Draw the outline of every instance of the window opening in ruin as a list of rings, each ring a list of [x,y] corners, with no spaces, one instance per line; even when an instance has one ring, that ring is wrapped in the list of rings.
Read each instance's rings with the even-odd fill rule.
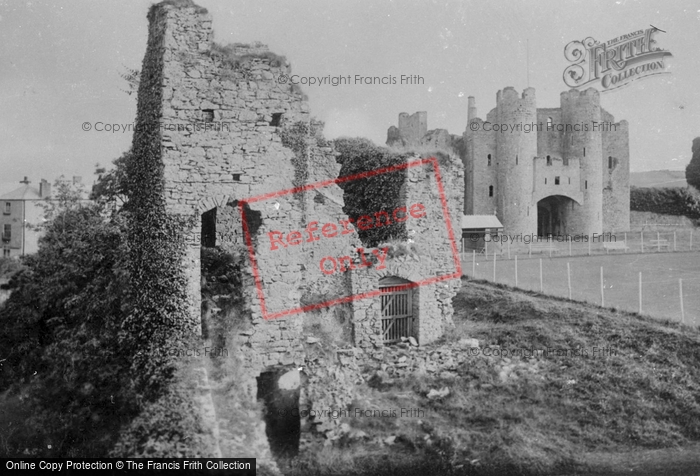
[[[551,166],[552,165],[552,161],[551,156],[547,155],[546,160],[546,164],[547,166]]]
[[[216,247],[216,208],[214,208],[202,214],[201,221],[201,247]]]
[[[214,122],[214,110],[212,109],[204,109],[202,110],[203,114],[203,118],[204,122]]]
[[[262,372],[257,379],[258,389],[256,398],[264,404],[264,420],[266,427],[266,433],[272,454],[277,458],[292,458],[298,455],[301,430],[301,426],[299,406],[300,387],[297,380],[296,385],[289,385],[285,383],[294,372],[300,372],[296,369],[277,369],[270,371]]]
[[[486,165],[491,166],[491,154],[488,154],[487,159],[488,157],[488,164]]]
[[[270,126],[279,127],[281,124],[283,113],[273,113],[272,115],[272,119],[270,122]]]
[[[493,187],[491,184],[489,187],[489,197],[493,197]]]
[[[233,181],[239,182],[241,179],[241,174],[239,173],[235,173],[237,174],[232,174],[232,177]]]
[[[611,169],[613,168],[613,160],[612,156],[609,156],[608,161],[608,168]]]
[[[405,287],[410,281],[394,276],[390,276],[380,279],[379,284],[381,304],[381,312],[382,334],[384,344],[388,344],[400,342],[402,337],[415,337],[414,331],[413,298],[414,289]]]
[[[555,176],[555,185],[560,185],[560,178],[559,176]]]

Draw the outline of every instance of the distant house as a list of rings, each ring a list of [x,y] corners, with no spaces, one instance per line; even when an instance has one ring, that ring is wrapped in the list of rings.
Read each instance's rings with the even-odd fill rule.
[[[17,257],[36,252],[38,248],[38,241],[41,231],[35,227],[43,222],[44,211],[40,204],[51,197],[51,184],[43,178],[35,187],[26,176],[19,187],[14,184],[3,184],[0,188],[0,243],[3,257]],[[74,176],[72,181],[73,185],[81,183],[81,177]],[[65,181],[71,181],[68,179],[58,179]]]

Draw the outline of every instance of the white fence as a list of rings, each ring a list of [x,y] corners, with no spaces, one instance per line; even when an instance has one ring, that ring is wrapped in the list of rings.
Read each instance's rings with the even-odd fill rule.
[[[592,248],[590,256],[576,254],[572,245],[570,258],[553,245],[551,258],[547,248],[542,247],[545,254],[527,253],[516,255],[511,247],[510,257],[499,249],[489,254],[474,252],[461,254],[463,274],[473,279],[481,279],[556,296],[588,302],[614,308],[672,320],[691,325],[700,325],[700,253],[658,253],[658,243],[654,242],[654,252],[649,251],[632,253],[621,248],[602,252],[600,248]]]

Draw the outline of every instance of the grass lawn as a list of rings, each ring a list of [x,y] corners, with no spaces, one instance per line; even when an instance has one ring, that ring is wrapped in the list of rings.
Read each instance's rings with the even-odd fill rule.
[[[572,299],[601,304],[600,279],[600,267],[604,270],[605,306],[628,311],[637,312],[639,308],[639,272],[642,272],[643,314],[681,322],[681,315],[678,279],[683,279],[685,324],[700,325],[700,252],[625,254],[620,252],[611,255],[559,257],[542,256],[543,282],[544,293],[568,298],[567,261],[570,265],[571,273]],[[518,257],[518,288],[539,291],[539,255],[531,258]],[[515,286],[515,260],[502,259],[500,255],[496,262],[496,282]],[[493,280],[493,261],[477,257],[476,279]],[[471,275],[473,261],[469,258],[463,262],[463,273]]]
[[[365,409],[419,408],[425,412],[420,417],[370,418],[344,417],[341,421],[364,433],[363,438],[331,446],[319,446],[305,451],[296,463],[296,475],[405,474],[556,475],[591,474],[664,474],[664,461],[680,461],[671,474],[696,474],[700,466],[700,332],[690,328],[583,304],[555,299],[463,279],[462,289],[455,300],[455,329],[445,341],[416,350],[410,348],[403,351],[412,360],[412,353],[425,353],[432,357],[449,352],[455,362],[455,372],[426,372],[419,369],[376,386],[371,379],[358,387],[354,407]],[[482,348],[478,351],[463,349],[455,342],[462,337],[478,338]],[[549,350],[533,357],[483,355],[500,352],[513,354],[519,349]],[[449,388],[449,395],[428,399],[429,390]],[[365,362],[367,376],[377,371],[380,363]],[[606,354],[599,349],[614,349]]]

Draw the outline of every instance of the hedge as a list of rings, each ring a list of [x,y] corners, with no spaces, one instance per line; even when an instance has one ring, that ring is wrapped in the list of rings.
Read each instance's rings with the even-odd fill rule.
[[[700,197],[698,193],[689,188],[645,188],[631,187],[630,196],[630,207],[632,211],[651,212],[661,214],[685,216],[692,219],[700,219]]]

